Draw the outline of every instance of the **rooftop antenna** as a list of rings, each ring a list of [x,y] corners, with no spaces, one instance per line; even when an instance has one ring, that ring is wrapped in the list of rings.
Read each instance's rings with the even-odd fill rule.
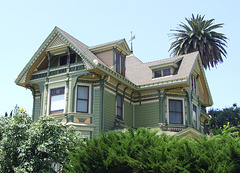
[[[135,34],[133,37],[132,34],[132,30],[131,33],[131,40],[130,38],[131,46],[131,53],[133,53],[133,49],[132,42],[135,38]]]

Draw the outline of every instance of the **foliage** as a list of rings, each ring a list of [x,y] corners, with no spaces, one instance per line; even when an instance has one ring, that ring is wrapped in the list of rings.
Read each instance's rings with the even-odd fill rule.
[[[0,120],[0,172],[8,173],[19,172],[55,172],[52,167],[52,163],[60,163],[62,164],[67,161],[68,156],[67,152],[72,148],[73,142],[71,141],[76,141],[73,133],[62,124],[49,117],[42,117],[38,122],[33,122],[23,109],[21,109],[12,117],[1,117]]]
[[[74,152],[70,152],[70,162],[66,163],[65,172],[77,173],[78,172],[112,172],[116,173],[125,172],[176,172],[237,172],[240,168],[240,141],[239,137],[233,137],[233,136],[226,127],[221,135],[217,135],[210,138],[206,136],[195,138],[168,136],[166,134],[156,135],[157,132],[142,128],[136,130],[135,133],[131,128],[124,132],[118,131],[112,131],[108,133],[103,133],[99,138],[95,138],[79,145]]]
[[[213,134],[217,134],[221,133],[221,128],[222,130],[223,126],[229,123],[229,127],[235,127],[235,130],[233,131],[239,131],[240,133],[240,108],[236,106],[238,105],[234,105],[231,107],[222,109],[222,110],[217,109],[215,110],[213,109],[209,110],[208,114],[212,116],[211,120],[210,121],[210,128],[213,133]]]
[[[176,32],[170,35],[174,40],[171,44],[169,51],[171,50],[171,55],[175,56],[193,52],[195,51],[199,51],[203,66],[205,69],[216,66],[219,63],[223,62],[222,55],[226,57],[227,53],[225,49],[227,41],[226,42],[227,38],[224,34],[214,31],[215,29],[222,28],[223,24],[214,24],[214,19],[206,20],[203,18],[206,16],[197,15],[196,18],[193,14],[191,19],[186,18],[187,24],[183,23],[179,24],[179,28],[175,30],[170,30]]]

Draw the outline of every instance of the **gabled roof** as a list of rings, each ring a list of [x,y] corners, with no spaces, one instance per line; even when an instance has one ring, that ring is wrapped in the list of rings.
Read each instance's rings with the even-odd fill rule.
[[[103,62],[88,49],[89,47],[75,38],[70,35],[64,31],[57,27],[56,26],[53,30],[43,43],[30,60],[21,72],[17,78],[16,77],[15,83],[19,85],[23,84],[26,82],[26,78],[28,73],[32,66],[40,56],[46,49],[55,38],[57,37],[63,42],[76,52],[82,58],[85,63],[89,65],[89,67],[87,68],[95,67],[95,63],[93,62],[96,58],[99,64],[100,62],[101,64],[106,66],[107,65]]]
[[[115,48],[120,48],[122,52],[123,50],[125,54],[128,55],[131,53],[131,52],[125,39],[121,39],[119,40],[118,40],[106,43],[93,46],[89,47],[89,51],[90,50],[93,52],[98,52],[106,50],[114,47]]]

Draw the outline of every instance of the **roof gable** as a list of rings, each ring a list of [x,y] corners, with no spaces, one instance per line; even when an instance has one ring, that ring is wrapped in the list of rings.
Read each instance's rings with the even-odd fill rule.
[[[45,50],[53,50],[51,49],[59,48],[64,46],[68,46],[78,54],[83,60],[83,61],[86,65],[87,70],[88,69],[93,68],[97,65],[94,62],[95,59],[97,59],[98,63],[102,63],[104,66],[105,64],[89,50],[87,46],[64,31],[57,27],[56,26],[43,43],[30,60],[18,76],[15,81],[16,84],[21,85],[25,85],[26,83],[28,73],[34,72],[33,71],[32,66],[36,63],[39,57],[43,54]]]

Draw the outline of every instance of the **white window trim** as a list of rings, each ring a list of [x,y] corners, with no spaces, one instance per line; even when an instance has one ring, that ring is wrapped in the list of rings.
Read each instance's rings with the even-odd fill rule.
[[[47,115],[50,115],[50,106],[51,102],[50,104],[51,98],[51,89],[55,89],[64,87],[64,99],[65,103],[64,105],[64,109],[63,113],[65,113],[66,109],[65,111],[66,105],[66,84],[64,83],[59,83],[55,84],[49,84],[48,89],[47,108]]]
[[[167,97],[167,120],[168,124],[170,124],[169,121],[169,100],[181,100],[182,102],[183,117],[183,124],[175,124],[178,125],[185,125],[186,118],[185,117],[185,105],[184,98],[174,97]]]
[[[91,114],[91,108],[92,104],[91,106],[92,100],[92,86],[91,84],[81,83],[78,82],[75,88],[75,96],[74,100],[75,98],[74,103],[74,112],[76,113],[87,114]],[[89,93],[88,108],[88,113],[85,113],[77,112],[77,96],[78,86],[88,86],[89,88]]]

